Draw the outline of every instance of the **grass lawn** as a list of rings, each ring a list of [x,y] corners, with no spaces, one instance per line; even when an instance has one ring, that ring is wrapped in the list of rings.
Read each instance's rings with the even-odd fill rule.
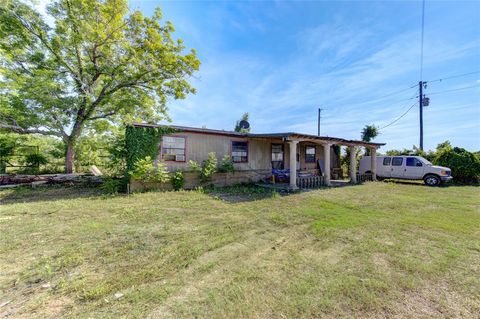
[[[451,186],[438,188],[390,183],[368,183],[363,185],[306,192],[285,196],[258,190],[237,188],[210,193],[194,192],[155,192],[123,196],[105,196],[91,190],[48,188],[32,190],[5,190],[0,193],[0,317],[17,318],[180,318],[423,318],[478,318],[480,313],[480,188]]]

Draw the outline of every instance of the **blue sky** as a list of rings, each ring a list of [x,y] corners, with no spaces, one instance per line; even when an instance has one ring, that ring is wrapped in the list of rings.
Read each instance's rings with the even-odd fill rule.
[[[245,112],[249,112],[253,133],[290,131],[317,134],[317,108],[322,107],[322,135],[359,140],[362,128],[368,123],[381,127],[387,125],[404,113],[416,102],[417,88],[420,77],[421,1],[178,1],[130,0],[130,6],[150,16],[156,7],[161,7],[166,20],[172,21],[176,29],[175,36],[183,39],[187,48],[195,48],[202,63],[200,70],[191,81],[198,92],[184,100],[171,100],[168,105],[173,124],[231,130],[239,117]],[[473,72],[478,73],[439,81],[430,81],[425,92],[430,98],[430,106],[424,108],[424,149],[434,149],[438,143],[449,139],[454,145],[480,151],[480,38],[480,1],[438,1],[426,0],[423,80],[428,81]],[[376,141],[388,143],[382,150],[408,148],[419,144],[419,114],[418,103],[398,122],[381,130]],[[39,0],[39,9],[42,13],[49,0]],[[390,92],[402,92],[385,97]]]
[[[176,36],[184,39],[187,47],[196,49],[202,64],[196,78],[191,81],[199,92],[183,101],[171,101],[168,106],[174,124],[230,130],[243,112],[249,112],[253,132],[293,131],[317,134],[317,107],[323,107],[322,135],[358,139],[362,128],[366,124],[384,126],[402,114],[415,102],[416,88],[407,89],[419,82],[421,1],[396,2],[358,1],[263,2],[257,1],[156,1],[140,0],[130,2],[132,7],[150,15],[156,6],[161,6],[166,20],[172,21],[176,29]],[[431,80],[480,70],[480,1],[431,1],[427,0],[425,17],[424,80]],[[426,94],[470,86],[479,87],[447,93],[432,94],[430,106],[424,108],[425,149],[431,149],[444,140],[471,150],[480,150],[480,73],[448,80],[429,83]],[[383,130],[377,140],[388,143],[385,149],[411,147],[418,144],[418,105],[398,122]],[[408,90],[379,100],[383,95],[403,89]]]

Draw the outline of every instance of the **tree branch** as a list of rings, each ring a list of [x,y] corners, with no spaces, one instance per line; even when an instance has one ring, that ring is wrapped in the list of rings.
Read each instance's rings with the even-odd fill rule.
[[[0,129],[5,129],[20,134],[34,134],[51,135],[64,138],[63,137],[63,135],[59,132],[54,131],[50,130],[41,130],[36,128],[28,129],[23,128],[17,125],[13,124],[0,123]]]
[[[99,115],[90,117],[85,120],[93,120],[107,118],[107,117],[115,115],[118,111],[112,111]]]

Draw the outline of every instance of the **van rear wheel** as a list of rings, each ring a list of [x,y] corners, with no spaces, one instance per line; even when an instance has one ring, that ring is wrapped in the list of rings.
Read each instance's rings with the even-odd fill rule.
[[[437,186],[441,184],[441,181],[439,177],[435,175],[431,174],[424,177],[424,181],[425,185],[430,186]]]

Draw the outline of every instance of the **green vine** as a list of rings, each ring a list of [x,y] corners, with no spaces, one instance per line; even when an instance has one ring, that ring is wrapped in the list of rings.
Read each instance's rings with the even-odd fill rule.
[[[125,175],[128,180],[129,174],[134,168],[137,161],[149,157],[153,159],[157,158],[161,140],[161,136],[171,134],[175,132],[175,129],[168,127],[149,127],[127,126],[125,134],[126,158],[126,171]]]

